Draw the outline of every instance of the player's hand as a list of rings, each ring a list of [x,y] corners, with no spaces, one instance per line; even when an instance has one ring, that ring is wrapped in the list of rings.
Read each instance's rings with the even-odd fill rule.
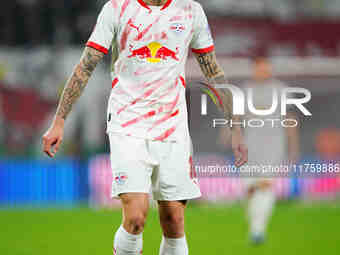
[[[235,164],[238,168],[248,162],[248,151],[247,147],[244,142],[244,138],[242,132],[240,128],[235,128],[233,129],[232,130],[232,148],[235,158]]]
[[[64,130],[64,120],[62,119],[58,119],[56,118],[51,126],[42,137],[43,152],[47,154],[49,157],[53,158],[57,152],[62,141]]]

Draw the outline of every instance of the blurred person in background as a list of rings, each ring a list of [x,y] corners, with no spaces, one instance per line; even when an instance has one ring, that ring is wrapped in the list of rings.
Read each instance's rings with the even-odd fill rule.
[[[281,120],[286,119],[298,120],[296,114],[288,106],[286,116],[281,116],[280,107],[277,107],[276,111],[270,115],[263,116],[252,114],[247,107],[244,120],[249,123],[249,120],[262,120],[264,125],[260,127],[251,127],[247,124],[245,130],[245,139],[249,149],[249,156],[248,167],[251,169],[261,169],[265,168],[270,169],[268,178],[262,173],[258,176],[250,176],[244,180],[247,191],[248,199],[248,216],[251,241],[256,244],[262,243],[265,239],[267,224],[270,218],[275,202],[275,196],[273,191],[274,179],[274,170],[282,166],[297,163],[299,156],[299,137],[298,126],[294,127],[293,123],[289,123],[289,127],[284,127],[281,123]],[[253,106],[258,110],[262,110],[269,109],[272,104],[274,91],[277,91],[277,95],[280,95],[283,88],[287,87],[284,83],[274,78],[271,64],[267,58],[259,57],[255,59],[253,66],[253,78],[244,84],[245,90],[252,89],[252,94]],[[270,122],[272,118],[280,121]],[[280,96],[279,97],[279,106],[280,104]]]
[[[188,249],[184,229],[184,212],[187,200],[197,198],[201,195],[192,164],[191,139],[188,130],[187,112],[185,98],[185,64],[189,49],[193,51],[205,76],[210,84],[225,84],[224,72],[217,63],[213,41],[205,14],[200,4],[191,0],[153,0],[117,1],[113,0],[105,4],[79,63],[75,68],[64,89],[52,124],[43,137],[43,150],[49,157],[54,157],[63,139],[64,123],[71,110],[73,105],[82,93],[96,66],[112,45],[113,53],[112,88],[108,107],[107,130],[111,146],[111,161],[114,179],[113,184],[113,197],[121,199],[123,210],[123,222],[116,233],[114,243],[114,255],[142,254],[143,241],[142,236],[149,205],[149,192],[152,186],[154,198],[158,201],[161,227],[164,232],[160,250],[160,255],[188,255]],[[236,160],[236,165],[241,166],[247,161],[247,151],[240,128],[235,126],[231,131],[233,148]],[[223,99],[222,109],[225,115],[237,121],[238,117],[232,115],[232,94],[228,91],[218,89]]]
[[[276,200],[273,189],[274,183],[274,170],[282,166],[294,164],[298,161],[300,152],[299,145],[299,134],[298,127],[283,127],[280,121],[284,119],[292,119],[298,121],[297,115],[287,106],[287,116],[281,116],[280,108],[279,106],[273,114],[262,116],[251,113],[247,107],[243,120],[245,124],[245,140],[249,150],[249,158],[248,163],[245,167],[248,172],[245,172],[246,176],[240,175],[244,177],[243,182],[245,187],[248,200],[248,215],[250,239],[253,244],[260,244],[265,241],[266,229],[269,220]],[[287,86],[282,82],[273,77],[271,64],[268,59],[262,57],[254,58],[253,67],[252,79],[244,83],[242,87],[246,91],[252,90],[252,98],[253,106],[258,110],[262,110],[269,109],[272,104],[274,90],[279,95],[281,95],[280,91]],[[228,146],[230,134],[228,130],[223,128],[220,132],[220,137],[219,142],[224,146]],[[258,174],[256,170],[265,168],[270,170],[265,173],[261,172]],[[286,122],[291,126],[295,123]],[[246,96],[250,96],[248,92]],[[280,98],[278,104],[280,106]]]

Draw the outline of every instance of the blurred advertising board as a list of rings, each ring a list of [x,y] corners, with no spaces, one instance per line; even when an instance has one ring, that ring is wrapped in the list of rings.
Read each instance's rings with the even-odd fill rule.
[[[99,207],[110,208],[116,207],[119,205],[119,201],[111,198],[112,184],[113,177],[110,163],[110,159],[109,155],[103,154],[105,155],[98,155],[89,160],[89,176],[88,174],[89,182],[89,200],[90,206],[95,208]]]
[[[293,176],[288,178],[278,177],[275,178],[274,190],[279,199],[299,198],[304,199],[328,199],[340,194],[340,179],[335,177],[323,178],[297,178]],[[119,206],[118,200],[112,200],[111,197],[112,170],[110,164],[110,159],[108,155],[99,155],[89,160],[89,175],[90,197],[90,204],[94,207],[102,207],[109,208]],[[246,194],[245,189],[245,183],[242,178],[234,177],[206,177],[199,177],[199,182],[202,194],[201,201],[217,202],[226,203],[240,200],[245,198]],[[205,164],[211,164],[212,161],[215,164],[230,164],[232,163],[228,157],[223,157],[222,155],[209,153],[211,154],[199,154],[194,157],[194,166]]]
[[[87,199],[87,166],[76,160],[57,160],[53,161],[33,160],[8,160],[0,160],[0,206],[57,206],[61,205],[70,206],[77,204]]]

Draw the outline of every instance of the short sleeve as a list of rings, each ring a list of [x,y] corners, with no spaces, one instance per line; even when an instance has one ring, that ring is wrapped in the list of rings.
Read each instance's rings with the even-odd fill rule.
[[[193,26],[194,32],[193,37],[191,43],[191,48],[194,53],[206,53],[210,52],[214,50],[214,44],[207,18],[205,13],[201,5],[197,3],[195,4],[194,15],[194,22]]]
[[[112,6],[111,0],[105,4],[100,13],[97,20],[97,23],[87,43],[86,44],[87,47],[91,47],[104,53],[105,54],[107,54],[112,43],[112,41],[114,37],[115,26],[114,9]]]

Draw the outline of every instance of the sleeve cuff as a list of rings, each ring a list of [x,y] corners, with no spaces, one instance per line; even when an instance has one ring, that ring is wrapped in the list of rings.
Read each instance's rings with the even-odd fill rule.
[[[90,41],[86,43],[86,46],[89,47],[93,48],[105,54],[107,54],[109,50],[102,46],[98,44],[91,41]]]
[[[192,47],[192,52],[197,53],[199,54],[212,52],[215,48],[214,49],[214,45],[211,46],[206,48],[198,49],[193,49]]]

